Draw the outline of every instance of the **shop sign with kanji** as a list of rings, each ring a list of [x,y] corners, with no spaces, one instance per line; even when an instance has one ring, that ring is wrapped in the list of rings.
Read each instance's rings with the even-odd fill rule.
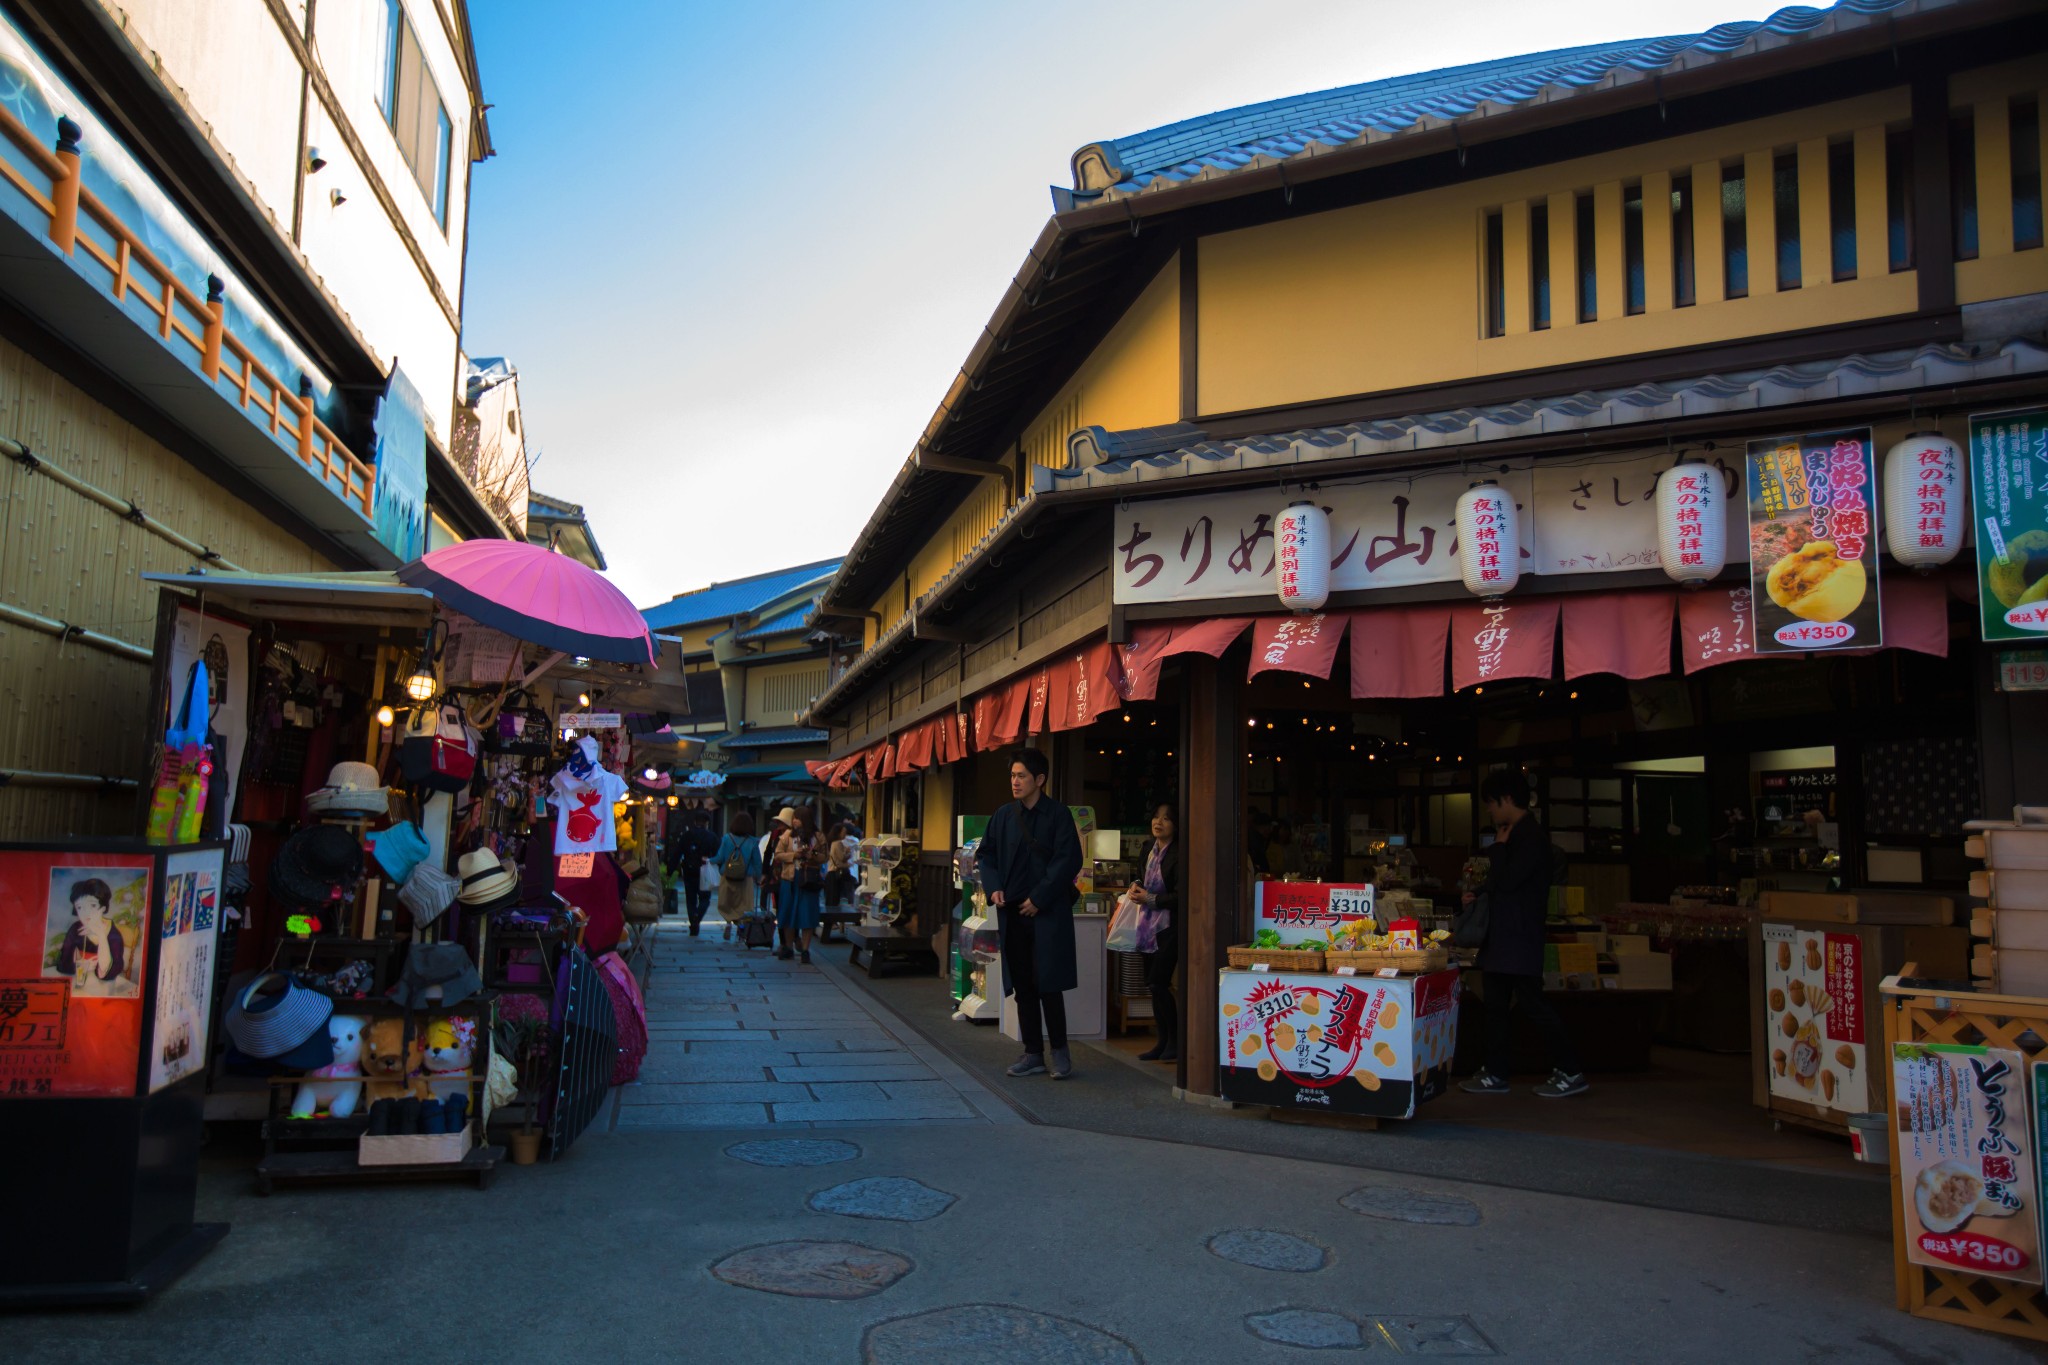
[[[1878,548],[1878,514],[1870,429],[1860,428],[1762,439],[1748,444],[1747,481],[1749,520],[1747,541],[1756,619],[1755,650],[1760,654],[1875,648],[1882,645]]]
[[[2048,631],[2048,409],[1972,415],[1969,420],[1972,494],[1982,634],[1985,641],[2037,640]]]

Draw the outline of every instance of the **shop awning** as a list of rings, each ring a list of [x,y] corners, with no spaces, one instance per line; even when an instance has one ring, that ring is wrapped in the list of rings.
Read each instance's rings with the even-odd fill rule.
[[[1567,679],[1608,672],[1635,681],[1672,672],[1672,634],[1677,595],[1668,591],[1578,594],[1563,599],[1564,671]]]
[[[1459,691],[1495,680],[1551,677],[1559,613],[1559,599],[1535,597],[1524,599],[1506,598],[1457,604],[1451,612],[1452,688]]]
[[[1261,617],[1255,623],[1249,678],[1270,670],[1293,672],[1327,680],[1334,664],[1349,618],[1345,615],[1312,613],[1275,617]]]
[[[145,573],[141,579],[198,594],[248,616],[270,620],[332,622],[345,624],[424,625],[433,619],[434,599],[429,592],[401,584],[393,573],[380,571],[342,573],[261,575],[217,570],[197,570],[184,573]]]
[[[1143,623],[1134,630],[1132,642],[1123,649],[1125,695],[1128,700],[1155,700],[1160,671],[1165,659],[1180,653],[1202,653],[1217,658],[1231,646],[1254,618],[1244,616],[1198,621]]]
[[[1443,694],[1444,662],[1448,641],[1451,611],[1447,603],[1373,609],[1352,614],[1350,695],[1355,699],[1435,697]]]

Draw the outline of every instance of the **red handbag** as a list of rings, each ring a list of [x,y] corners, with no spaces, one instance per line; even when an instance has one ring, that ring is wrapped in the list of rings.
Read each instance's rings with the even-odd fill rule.
[[[401,772],[408,782],[430,790],[456,793],[466,789],[475,776],[476,747],[459,708],[449,703],[438,706],[424,705],[416,709],[409,719],[399,755]]]

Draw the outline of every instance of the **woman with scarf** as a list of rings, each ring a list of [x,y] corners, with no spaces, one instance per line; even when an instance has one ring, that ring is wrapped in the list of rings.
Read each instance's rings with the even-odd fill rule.
[[[1182,885],[1182,868],[1174,807],[1163,803],[1155,808],[1151,822],[1151,838],[1141,849],[1141,878],[1130,887],[1130,898],[1150,913],[1156,925],[1152,950],[1143,952],[1145,978],[1153,1004],[1157,1040],[1152,1048],[1138,1055],[1145,1060],[1173,1061],[1178,1059],[1178,1013],[1172,985],[1178,964],[1177,921]]]

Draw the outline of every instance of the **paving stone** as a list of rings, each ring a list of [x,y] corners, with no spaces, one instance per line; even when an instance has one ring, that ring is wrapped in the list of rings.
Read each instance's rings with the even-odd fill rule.
[[[1377,1325],[1396,1343],[1403,1355],[1442,1356],[1497,1356],[1501,1353],[1468,1317],[1425,1317],[1381,1316]]]
[[[1244,1319],[1247,1330],[1263,1340],[1297,1348],[1335,1350],[1362,1350],[1367,1344],[1366,1334],[1357,1321],[1337,1313],[1310,1309],[1286,1308],[1265,1313],[1249,1315]]]
[[[730,1082],[644,1084],[620,1088],[622,1104],[627,1106],[688,1103],[801,1102],[814,1098],[807,1087],[760,1080]]]
[[[691,1028],[671,1029],[659,1035],[650,1024],[650,1038],[658,1037],[663,1041],[685,1043],[696,1041],[726,1043],[752,1042],[771,1043],[776,1041],[770,1032],[734,1028],[724,1030]]]
[[[744,1042],[715,1039],[692,1039],[683,1044],[689,1057],[694,1060],[787,1067],[794,1066],[794,1052],[773,1042]]]
[[[825,1101],[868,1100],[880,1101],[888,1098],[881,1085],[871,1082],[840,1082],[801,1086],[791,1085],[792,1089],[803,1090],[809,1093],[782,1097],[791,1100],[814,1099]]]
[[[1471,1201],[1458,1196],[1392,1186],[1367,1186],[1349,1193],[1340,1200],[1342,1206],[1354,1212],[1378,1218],[1424,1224],[1467,1226],[1477,1225],[1483,1219],[1479,1207]]]
[[[949,1084],[941,1080],[883,1081],[879,1087],[890,1099],[918,1101],[934,1101],[956,1096],[958,1092]]]
[[[643,1085],[719,1083],[765,1081],[771,1079],[765,1066],[746,1062],[719,1062],[694,1059],[686,1055],[651,1054],[644,1063],[639,1078]]]
[[[967,1304],[938,1309],[876,1324],[864,1335],[862,1360],[868,1365],[926,1365],[933,1360],[981,1358],[1009,1365],[1142,1365],[1142,1358],[1130,1343],[1098,1327],[1013,1306],[997,1304]]]
[[[913,1268],[911,1261],[899,1255],[854,1243],[794,1241],[741,1250],[714,1264],[710,1269],[717,1278],[736,1286],[790,1296],[839,1300],[864,1298],[885,1290]]]
[[[773,1106],[775,1122],[854,1122],[892,1120],[921,1120],[978,1117],[962,1099],[951,1098],[943,1101],[902,1101],[896,1100],[793,1103],[778,1103]]]
[[[761,1103],[707,1103],[689,1104],[624,1105],[618,1112],[619,1129],[732,1128],[763,1126],[768,1120],[768,1105]]]
[[[772,1064],[777,1080],[795,1082],[872,1081],[877,1082],[927,1080],[936,1079],[930,1069],[912,1059],[901,1062],[860,1065],[799,1066],[791,1064]]]
[[[1328,1262],[1328,1249],[1312,1241],[1287,1233],[1264,1229],[1233,1229],[1214,1235],[1207,1243],[1208,1250],[1219,1257],[1236,1263],[1269,1270],[1302,1273],[1321,1270]]]
[[[872,1177],[853,1181],[820,1191],[810,1198],[807,1205],[814,1211],[871,1219],[907,1222],[923,1222],[942,1214],[956,1202],[957,1196],[925,1185],[913,1179],[898,1177]]]
[[[773,1167],[794,1167],[823,1165],[854,1159],[861,1155],[861,1148],[856,1144],[834,1139],[765,1139],[734,1144],[724,1149],[726,1156],[755,1165]]]
[[[777,1041],[789,1046],[800,1052],[831,1054],[851,1052],[900,1052],[905,1050],[902,1043],[877,1030],[798,1030],[776,1027],[773,1031]]]

